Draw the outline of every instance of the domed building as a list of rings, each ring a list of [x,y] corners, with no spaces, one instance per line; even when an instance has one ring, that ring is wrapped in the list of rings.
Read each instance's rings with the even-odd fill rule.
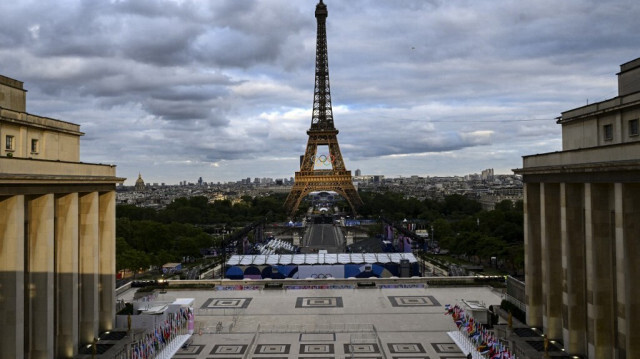
[[[145,184],[142,178],[140,172],[137,181],[136,179],[135,187],[135,191],[145,191]]]

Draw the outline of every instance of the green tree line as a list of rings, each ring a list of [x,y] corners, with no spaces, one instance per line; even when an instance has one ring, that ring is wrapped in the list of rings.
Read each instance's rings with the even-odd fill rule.
[[[117,222],[117,251],[116,262],[117,269],[130,268],[145,268],[151,265],[161,265],[168,262],[179,261],[185,256],[199,257],[201,248],[218,247],[220,239],[212,235],[211,228],[225,226],[229,230],[263,218],[269,213],[268,221],[275,222],[285,221],[287,217],[283,207],[286,195],[273,195],[259,198],[244,197],[236,203],[226,200],[209,203],[206,197],[179,198],[162,210],[142,208],[131,205],[119,205],[116,210]],[[496,205],[495,210],[483,211],[479,202],[461,195],[450,195],[441,200],[406,198],[400,194],[388,192],[384,193],[360,192],[364,205],[358,209],[363,218],[376,218],[383,216],[395,221],[406,219],[419,222],[438,241],[441,248],[450,250],[451,254],[459,256],[476,263],[488,263],[491,257],[497,257],[510,270],[520,270],[524,264],[523,223],[522,202],[503,201]],[[376,233],[382,233],[379,226]]]
[[[496,204],[495,209],[490,211],[483,210],[480,204],[477,200],[460,195],[450,195],[441,200],[406,198],[401,194],[388,192],[383,194],[364,192],[360,194],[364,203],[359,212],[365,217],[383,216],[394,221],[401,221],[405,219],[421,223],[439,244],[440,248],[447,249],[454,255],[460,256],[471,262],[488,264],[491,257],[495,257],[504,264],[505,269],[513,271],[522,270],[524,262],[523,201],[513,202],[506,200]]]
[[[266,197],[244,197],[236,203],[226,200],[209,203],[207,197],[178,198],[162,210],[137,207],[133,205],[118,205],[116,209],[116,270],[146,268],[152,265],[160,266],[168,262],[180,262],[184,256],[200,257],[200,248],[218,247],[220,239],[206,232],[210,225],[224,225],[229,229],[253,222],[268,215],[270,221],[283,221],[286,217],[283,206],[285,195],[274,195]]]

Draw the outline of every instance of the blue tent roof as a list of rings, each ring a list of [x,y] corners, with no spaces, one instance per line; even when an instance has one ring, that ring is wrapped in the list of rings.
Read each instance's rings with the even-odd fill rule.
[[[286,254],[280,255],[276,254],[264,255],[235,255],[230,258],[227,263],[228,266],[241,265],[277,265],[300,265],[304,264],[308,265],[329,264],[349,264],[400,263],[401,260],[407,260],[411,263],[417,263],[415,256],[411,253],[355,253],[325,254],[321,255],[315,254]]]

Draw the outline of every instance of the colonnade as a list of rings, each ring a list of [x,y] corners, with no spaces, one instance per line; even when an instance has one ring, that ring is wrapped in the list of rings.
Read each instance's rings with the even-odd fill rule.
[[[568,353],[586,355],[590,358],[640,358],[640,331],[631,328],[640,317],[640,197],[640,184],[636,183],[525,183],[525,280],[527,308],[527,324],[532,327],[541,328],[550,339],[562,340]]]
[[[99,333],[113,329],[115,313],[115,191],[102,192],[23,194],[0,197],[0,349],[0,358],[15,358],[28,357],[35,358],[72,357],[77,354],[79,344],[92,342]]]

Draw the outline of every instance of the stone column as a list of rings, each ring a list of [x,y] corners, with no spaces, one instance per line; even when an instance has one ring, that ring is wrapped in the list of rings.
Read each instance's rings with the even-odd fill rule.
[[[619,353],[623,353],[626,347],[625,336],[625,292],[626,288],[625,277],[625,259],[629,254],[624,252],[623,225],[623,183],[615,183],[613,186],[614,227],[613,236],[613,256],[612,260],[615,292],[612,298],[613,310],[615,320],[613,324],[615,333],[614,340],[614,350],[617,357],[620,357]]]
[[[586,206],[586,213],[590,214],[590,220],[587,224],[586,238],[587,282],[587,301],[591,303],[588,314],[589,357],[600,358],[609,358],[613,357],[615,321],[614,302],[615,295],[614,244],[614,224],[613,214],[614,192],[612,184],[585,184],[585,195],[591,206]]]
[[[57,333],[56,340],[56,356],[62,358],[70,358],[76,356],[78,352],[78,267],[79,263],[78,246],[78,193],[73,193],[62,196],[58,196],[55,201],[56,213],[55,223],[56,271],[56,311],[57,315],[56,326]]]
[[[525,256],[525,289],[527,320],[528,325],[534,327],[542,328],[543,324],[542,297],[542,280],[541,257],[540,206],[540,183],[525,183],[524,188],[524,198]]]
[[[564,184],[560,186],[561,210],[562,265],[563,279],[563,310],[566,314],[563,323],[563,338],[565,347],[569,354],[583,355],[587,353],[586,347],[587,305],[586,301],[585,266],[584,198],[584,184]]]
[[[99,199],[99,276],[100,283],[99,292],[100,303],[99,328],[101,332],[113,329],[115,318],[115,276],[116,272],[115,263],[115,200],[116,198],[115,191],[100,194]]]
[[[98,276],[98,259],[99,215],[98,192],[92,192],[79,195],[79,279],[80,287],[79,297],[80,303],[79,340],[80,344],[91,343],[98,334],[99,315]]]
[[[562,275],[562,250],[561,246],[560,209],[560,187],[558,183],[542,183],[540,186],[540,214],[541,236],[542,278],[543,306],[543,319],[544,331],[547,336],[552,339],[562,339]]]
[[[50,358],[54,356],[54,260],[55,256],[54,239],[54,194],[46,194],[29,199],[27,207],[28,223],[28,248],[27,263],[29,282],[29,292],[28,308],[24,308],[28,311],[28,318],[29,334],[28,343],[30,358]]]
[[[633,319],[640,318],[640,260],[637,256],[640,251],[640,184],[622,184],[622,240],[625,254],[623,266],[624,268],[624,304],[623,309],[625,320],[623,325],[625,336],[626,358],[640,358],[640,331],[635,327],[637,324]]]
[[[1,290],[0,299],[0,349],[0,358],[24,358],[24,352],[24,268],[24,251],[25,247],[24,228],[24,196],[19,195],[8,197],[0,197],[0,286]]]

